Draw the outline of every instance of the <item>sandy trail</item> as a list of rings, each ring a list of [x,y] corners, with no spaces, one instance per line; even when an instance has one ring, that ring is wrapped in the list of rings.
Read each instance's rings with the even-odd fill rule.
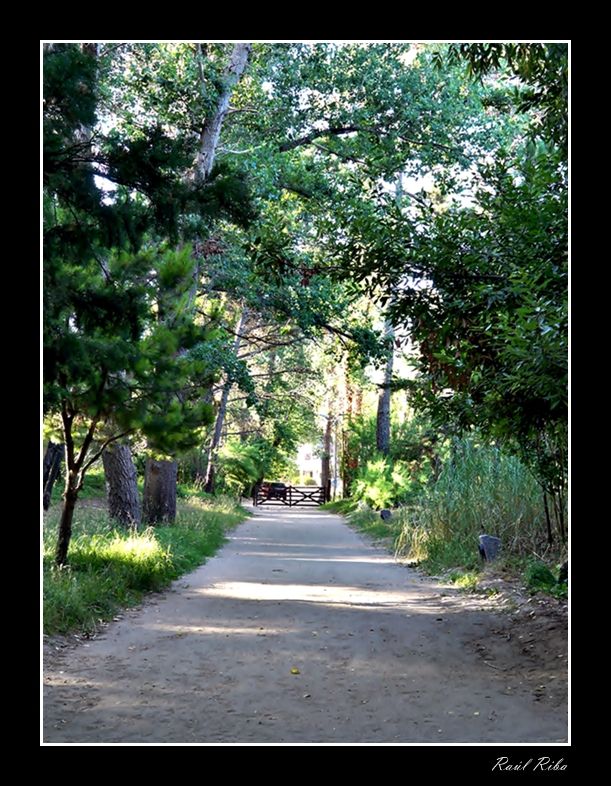
[[[255,509],[254,517],[238,527],[216,558],[174,584],[174,588],[109,626],[101,637],[74,648],[51,653],[44,674],[44,742],[147,742],[151,743],[290,742],[558,742],[567,740],[566,685],[546,668],[529,669],[499,643],[498,633],[507,629],[508,620],[394,562],[393,558],[365,541],[338,517],[313,509]],[[480,654],[488,641],[497,642],[486,660]],[[545,679],[544,696],[537,688]]]

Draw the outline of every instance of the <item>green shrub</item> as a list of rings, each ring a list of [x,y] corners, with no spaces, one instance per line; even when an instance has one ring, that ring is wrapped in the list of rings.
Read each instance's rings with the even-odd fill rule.
[[[404,499],[410,486],[410,476],[407,466],[402,462],[398,461],[394,463],[384,457],[367,462],[364,468],[360,468],[352,488],[354,499],[363,501],[373,508],[378,509],[389,507]]]
[[[262,468],[261,457],[256,447],[236,440],[227,442],[219,452],[219,474],[220,486],[230,494],[241,495],[247,492],[262,474]]]

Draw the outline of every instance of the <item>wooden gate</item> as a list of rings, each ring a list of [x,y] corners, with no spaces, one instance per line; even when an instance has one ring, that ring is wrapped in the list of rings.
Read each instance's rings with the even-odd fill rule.
[[[255,506],[266,505],[270,505],[294,507],[298,505],[305,506],[318,506],[324,504],[327,500],[327,494],[325,488],[321,486],[296,486],[288,485],[283,489],[273,488],[273,489],[257,487],[253,496],[253,502]]]

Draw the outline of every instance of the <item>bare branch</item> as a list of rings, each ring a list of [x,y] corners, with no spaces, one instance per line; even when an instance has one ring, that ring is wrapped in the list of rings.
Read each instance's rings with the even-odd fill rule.
[[[338,151],[320,144],[316,143],[312,143],[314,147],[324,152],[329,153],[345,161],[356,163],[367,166],[367,162],[362,159],[360,159],[345,153],[342,151]]]
[[[286,342],[266,342],[265,346],[256,349],[244,354],[236,356],[241,360],[252,357],[267,351],[272,348],[288,346],[303,342],[306,338],[302,336]]]
[[[220,145],[217,149],[219,153],[225,153],[235,155],[243,155],[251,153],[263,147],[265,145],[258,145],[242,150],[237,150],[228,148]]]
[[[304,376],[310,376],[318,379],[318,373],[306,368],[300,367],[295,367],[293,368],[281,369],[277,371],[267,372],[263,372],[255,374],[250,374],[250,378],[266,378],[274,376],[279,376],[285,374],[300,374]]]
[[[301,146],[307,145],[318,139],[324,138],[328,136],[337,136],[349,133],[366,130],[359,126],[350,125],[350,126],[333,127],[323,130],[316,130],[299,138],[282,143],[279,147],[280,152],[284,152],[295,149]]]
[[[414,145],[426,147],[426,146],[444,150],[448,152],[456,153],[467,159],[471,159],[471,157],[466,154],[459,148],[432,141],[432,140],[423,141],[408,137],[401,134],[397,134],[397,137],[403,141]]]
[[[242,113],[260,114],[260,110],[254,109],[249,107],[245,107],[241,108],[230,107],[227,112],[227,116]]]
[[[79,471],[93,439],[96,429],[100,419],[99,415],[96,415],[92,420],[82,445],[78,457],[73,466]],[[78,487],[81,488],[82,480]]]
[[[100,457],[108,445],[117,440],[132,433],[134,429],[130,429],[114,436],[108,439],[104,442],[96,453],[83,466],[81,472],[84,474],[89,467]],[[82,480],[79,489],[82,485]]]
[[[419,140],[380,126],[367,127],[358,125],[347,125],[349,126],[333,127],[323,130],[315,130],[297,139],[288,141],[280,145],[279,150],[283,152],[291,150],[301,146],[312,144],[318,140],[330,136],[340,136],[344,134],[356,132],[369,133],[380,136],[385,136],[396,133],[397,138],[409,144],[426,147],[433,147],[457,154],[469,158],[461,149],[429,140]],[[328,148],[327,151],[341,157],[343,154]],[[356,159],[349,159],[361,163],[365,163]]]

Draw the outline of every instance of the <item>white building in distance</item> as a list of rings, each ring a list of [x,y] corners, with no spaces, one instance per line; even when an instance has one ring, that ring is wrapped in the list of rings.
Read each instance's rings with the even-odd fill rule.
[[[300,478],[298,483],[301,485],[307,483],[314,485],[321,486],[321,458],[315,455],[315,446],[311,444],[304,444],[299,447],[297,458],[297,466]],[[312,478],[315,484],[312,484],[312,480],[307,480]]]

